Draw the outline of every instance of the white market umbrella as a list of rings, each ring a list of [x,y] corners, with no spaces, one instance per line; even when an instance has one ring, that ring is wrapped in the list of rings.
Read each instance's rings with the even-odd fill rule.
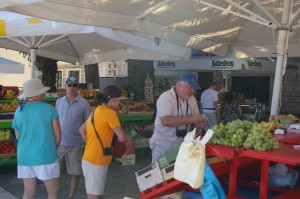
[[[238,1],[228,0],[158,0],[154,1],[144,0],[137,1],[127,0],[100,1],[88,0],[36,0],[38,1],[25,5],[13,5],[4,9],[16,12],[49,19],[80,24],[85,24],[126,30],[143,32],[168,41],[177,44],[213,53],[222,56],[226,56],[229,49],[232,49],[235,57],[239,58],[250,57],[277,57],[275,77],[271,109],[271,114],[278,114],[281,93],[282,77],[284,73],[287,55],[290,57],[300,57],[300,38],[299,34],[300,18],[300,5],[299,1],[294,0],[242,0]],[[25,0],[18,1],[24,3]]]
[[[285,0],[281,1],[277,0],[265,1],[253,0],[249,2],[245,1],[239,4],[232,0],[224,0],[221,6],[217,0],[213,1],[205,1],[199,0],[200,4],[208,7],[228,15],[234,16],[244,20],[244,23],[240,25],[240,26],[235,39],[230,45],[233,49],[235,55],[244,57],[248,56],[259,57],[277,57],[272,99],[271,110],[270,115],[277,115],[279,112],[280,103],[281,99],[283,74],[285,74],[287,60],[288,56],[293,57],[299,57],[300,37],[300,33],[299,29],[300,25],[299,20],[300,6],[299,2],[291,0]],[[223,6],[226,1],[227,5]],[[214,17],[210,16],[212,20]]]
[[[292,8],[291,21],[290,27],[294,26],[289,38],[289,48],[294,50],[288,54],[292,57],[300,56],[300,51],[296,50],[300,46],[298,37],[299,31],[294,25],[299,25],[299,12],[300,2],[295,0],[242,0],[238,1],[234,0],[157,0],[153,1],[145,0],[134,1],[130,0],[111,0],[105,1],[81,0],[14,0],[14,5],[5,6],[5,2],[10,2],[10,0],[2,0],[0,3],[0,8],[19,13],[46,19],[57,21],[89,25],[141,32],[181,45],[213,53],[222,56],[226,56],[229,49],[233,49],[234,54],[236,58],[253,57],[273,57],[276,50],[274,38],[276,41],[278,32],[275,28],[281,26],[284,7],[284,5],[288,5]],[[251,21],[246,19],[241,15],[245,15],[254,20]],[[18,1],[21,5],[16,5]]]
[[[20,74],[24,74],[24,64],[19,63],[2,57],[0,57],[0,73],[7,73]]]
[[[29,53],[31,58],[32,74],[33,78],[35,75],[35,61],[37,55],[71,63],[75,63],[78,61],[80,65],[84,65],[91,64],[103,61],[122,59],[164,60],[171,59],[186,59],[190,57],[192,49],[162,40],[155,41],[156,38],[148,35],[140,35],[126,31],[114,30],[110,28],[105,28],[65,23],[51,21],[34,18],[25,18],[27,19],[8,20],[0,24],[0,47]]]

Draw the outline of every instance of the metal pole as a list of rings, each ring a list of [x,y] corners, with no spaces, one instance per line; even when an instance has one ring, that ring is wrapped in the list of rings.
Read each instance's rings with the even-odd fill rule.
[[[36,74],[35,76],[36,72],[36,48],[30,48],[30,59],[31,75],[31,79],[36,78]]]
[[[278,36],[277,45],[277,58],[275,74],[272,99],[270,115],[277,115],[279,112],[279,107],[280,105],[282,88],[283,70],[286,66],[286,62],[284,61],[285,55],[286,57],[288,43],[287,43],[289,35],[289,27],[287,27],[288,22],[289,24],[290,16],[290,9],[291,11],[292,0],[285,0],[283,10],[282,21]]]

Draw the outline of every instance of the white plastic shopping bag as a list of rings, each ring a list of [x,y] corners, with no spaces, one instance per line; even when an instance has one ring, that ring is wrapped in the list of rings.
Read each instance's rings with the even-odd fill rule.
[[[206,157],[205,152],[205,145],[210,139],[214,132],[210,128],[206,133],[201,141],[199,136],[194,140],[194,134],[195,136],[196,128],[191,132],[187,133],[181,145],[175,162],[174,173],[174,178],[180,181],[184,182],[188,184],[193,188],[199,188],[203,184],[204,174],[205,161]]]

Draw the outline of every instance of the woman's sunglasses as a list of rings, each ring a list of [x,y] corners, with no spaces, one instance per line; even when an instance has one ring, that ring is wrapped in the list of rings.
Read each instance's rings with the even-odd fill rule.
[[[68,87],[78,87],[78,84],[74,83],[75,84],[68,84]]]

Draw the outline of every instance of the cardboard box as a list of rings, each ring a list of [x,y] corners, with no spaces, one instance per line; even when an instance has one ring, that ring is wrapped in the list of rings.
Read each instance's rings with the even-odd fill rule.
[[[162,173],[157,162],[154,163],[136,172],[135,173],[137,182],[139,189],[141,192],[146,190],[154,186],[163,182],[164,180],[162,174]]]
[[[177,148],[172,148],[166,151],[166,153],[158,158],[158,162],[161,169],[166,167],[172,163],[175,162],[179,149],[179,147],[175,147]]]
[[[121,159],[122,166],[127,165],[135,165],[135,161],[136,157],[135,159],[135,154],[131,154],[127,155],[123,155]]]

